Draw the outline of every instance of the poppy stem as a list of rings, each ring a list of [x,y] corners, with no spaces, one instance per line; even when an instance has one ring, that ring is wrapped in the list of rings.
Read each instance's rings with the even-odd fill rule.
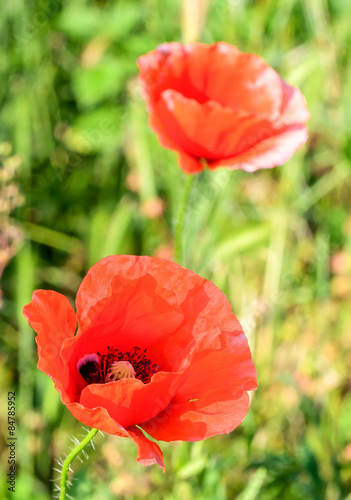
[[[183,242],[184,220],[187,203],[189,198],[192,183],[195,175],[188,175],[185,184],[182,200],[178,211],[175,229],[175,257],[177,263],[182,264],[183,262]]]
[[[78,443],[76,447],[72,449],[72,450],[67,456],[63,463],[62,468],[60,487],[60,500],[64,500],[66,498],[67,488],[67,476],[70,469],[70,464],[79,453],[83,450],[85,446],[91,442],[94,437],[98,432],[98,429],[92,428],[90,431],[82,441]]]

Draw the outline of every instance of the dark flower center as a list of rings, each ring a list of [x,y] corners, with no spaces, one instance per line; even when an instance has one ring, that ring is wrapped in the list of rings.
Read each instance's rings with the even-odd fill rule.
[[[96,383],[101,384],[126,378],[136,378],[140,380],[144,383],[148,383],[152,375],[158,371],[159,367],[146,357],[147,348],[142,351],[139,347],[135,347],[130,351],[122,352],[109,346],[107,354],[100,354],[100,352],[87,354],[80,358],[77,364],[78,371],[88,384]]]

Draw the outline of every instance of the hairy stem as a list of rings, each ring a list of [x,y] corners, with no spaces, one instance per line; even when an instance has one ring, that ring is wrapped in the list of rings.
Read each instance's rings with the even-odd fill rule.
[[[62,471],[60,487],[60,500],[65,500],[67,491],[67,477],[70,466],[71,463],[78,454],[83,450],[85,446],[91,442],[94,437],[98,432],[98,429],[92,428],[85,438],[79,443],[77,445],[68,455],[65,460],[62,467]]]

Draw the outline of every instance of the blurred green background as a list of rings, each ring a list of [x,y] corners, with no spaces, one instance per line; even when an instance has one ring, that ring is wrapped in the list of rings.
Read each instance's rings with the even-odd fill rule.
[[[288,82],[303,89],[311,115],[308,144],[282,167],[252,174],[225,170],[197,175],[186,219],[186,266],[214,282],[226,293],[248,336],[257,368],[259,385],[246,420],[234,433],[197,443],[161,443],[168,473],[155,466],[147,468],[135,463],[136,448],[130,440],[99,436],[85,463],[73,462],[76,480],[70,492],[75,499],[226,500],[321,500],[351,499],[351,304],[351,65],[351,4],[343,0],[215,0],[201,3],[204,24],[198,39],[206,43],[223,40],[264,57]],[[197,27],[197,17],[183,17],[181,0],[85,0],[0,0],[0,195],[1,349],[0,384],[1,470],[0,498],[45,500],[51,498],[56,458],[68,451],[71,437],[83,434],[81,426],[61,403],[50,379],[36,368],[37,357],[33,333],[20,313],[35,288],[50,288],[65,294],[73,300],[82,277],[93,263],[108,254],[127,253],[173,258],[174,223],[185,179],[173,152],[162,149],[150,128],[137,81],[136,58],[164,41],[181,40]],[[9,493],[4,478],[7,471],[7,391],[16,390],[17,430],[17,473],[16,494]]]

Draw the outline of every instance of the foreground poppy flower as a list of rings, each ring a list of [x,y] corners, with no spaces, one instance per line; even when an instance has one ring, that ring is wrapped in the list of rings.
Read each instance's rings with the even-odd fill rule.
[[[285,163],[307,139],[306,123],[309,115],[304,98],[300,91],[284,82],[276,72],[257,55],[242,53],[235,47],[223,42],[209,46],[198,43],[183,45],[175,42],[161,45],[155,50],[139,58],[138,63],[143,94],[150,116],[150,125],[157,134],[162,145],[177,152],[181,168],[187,173],[201,172],[206,164],[211,170],[222,166],[252,171],[262,168],[269,168]]]
[[[53,291],[41,290],[34,291],[32,302],[24,307],[24,314],[35,331],[39,358],[38,367],[52,378],[63,402],[75,417],[84,424],[115,435],[132,438],[138,449],[137,461],[145,465],[158,464],[164,468],[162,453],[158,445],[143,434],[142,429],[155,439],[166,441],[182,440],[195,441],[231,431],[241,423],[247,413],[249,405],[248,390],[256,389],[256,374],[245,335],[225,296],[214,284],[172,262],[156,258],[128,256],[111,256],[102,260],[92,267],[82,282],[76,297],[76,314],[66,297]],[[77,321],[79,330],[75,335]]]

